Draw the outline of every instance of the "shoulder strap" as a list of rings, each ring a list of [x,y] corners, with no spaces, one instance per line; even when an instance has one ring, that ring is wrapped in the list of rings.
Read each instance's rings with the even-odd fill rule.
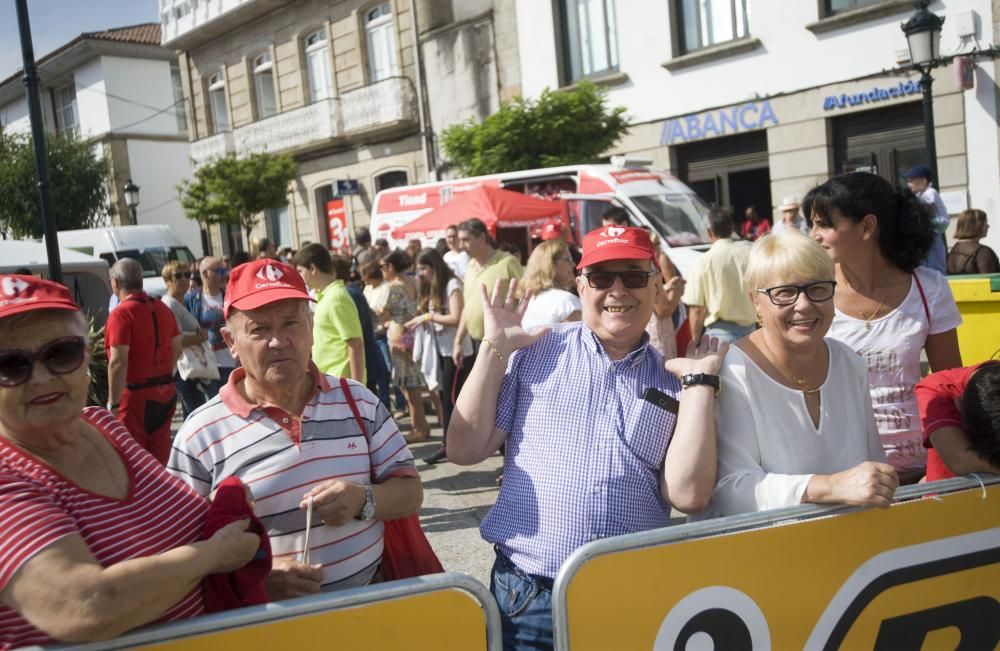
[[[342,377],[340,379],[340,386],[345,396],[345,398],[352,412],[354,418],[363,435],[367,438],[367,433],[355,401],[346,378]]]
[[[914,271],[913,277],[918,289],[921,299],[926,319],[930,328],[931,321],[929,309],[924,290],[917,274]]]

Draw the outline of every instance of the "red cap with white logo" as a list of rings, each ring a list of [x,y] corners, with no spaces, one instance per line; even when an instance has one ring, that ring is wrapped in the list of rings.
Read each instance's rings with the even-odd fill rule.
[[[548,241],[560,238],[563,233],[563,224],[559,221],[550,221],[543,226],[540,233],[540,239],[543,241]]]
[[[309,295],[303,280],[295,268],[279,261],[268,259],[259,259],[238,266],[231,271],[225,294],[223,309],[224,316],[228,318],[231,308],[243,310],[252,310],[272,302],[285,299],[294,299],[313,300]]]
[[[614,260],[652,260],[657,267],[656,247],[645,230],[639,228],[608,225],[592,231],[586,234],[583,241],[583,250],[582,259],[576,268],[581,269],[603,262]]]
[[[0,275],[0,318],[6,317],[32,310],[45,309],[58,309],[76,311],[80,309],[72,300],[69,290],[63,285],[37,277],[29,275],[12,275]]]

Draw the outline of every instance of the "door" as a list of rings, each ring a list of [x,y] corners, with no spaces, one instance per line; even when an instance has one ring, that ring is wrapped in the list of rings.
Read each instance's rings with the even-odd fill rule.
[[[894,185],[905,185],[905,172],[916,164],[927,164],[923,123],[923,109],[919,101],[833,118],[832,124],[835,170],[837,174],[863,171],[879,175]]]

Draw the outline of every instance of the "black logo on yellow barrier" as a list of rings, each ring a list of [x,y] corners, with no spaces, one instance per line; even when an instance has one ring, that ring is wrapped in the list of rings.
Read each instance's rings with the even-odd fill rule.
[[[663,621],[658,632],[654,645],[657,651],[684,651],[694,649],[724,649],[728,651],[755,651],[759,649],[770,649],[771,641],[766,619],[757,604],[745,593],[727,586],[711,586],[693,592],[676,604]]]

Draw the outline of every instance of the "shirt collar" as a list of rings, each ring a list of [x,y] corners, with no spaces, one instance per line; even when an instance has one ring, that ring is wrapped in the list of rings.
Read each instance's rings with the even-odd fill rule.
[[[315,290],[317,300],[321,299],[325,292],[339,285],[344,287],[345,283],[342,279],[335,279],[328,284],[320,290]]]
[[[230,411],[246,420],[255,409],[262,409],[262,406],[248,401],[239,390],[238,385],[246,376],[245,368],[237,367],[230,375],[227,384],[221,388],[219,393],[222,401]],[[313,378],[314,388],[306,402],[306,405],[315,398],[318,392],[330,391],[331,387],[326,377],[311,360],[309,366],[309,371]]]
[[[710,248],[713,249],[722,248],[733,244],[734,242],[731,237],[728,237],[719,239],[712,243]]]
[[[648,349],[650,338],[647,332],[643,332],[641,336],[639,346],[620,360],[608,360],[614,363],[623,363],[631,366],[638,362],[645,354]],[[584,346],[595,354],[607,356],[602,343],[598,336],[590,329],[585,326],[580,329]]]

